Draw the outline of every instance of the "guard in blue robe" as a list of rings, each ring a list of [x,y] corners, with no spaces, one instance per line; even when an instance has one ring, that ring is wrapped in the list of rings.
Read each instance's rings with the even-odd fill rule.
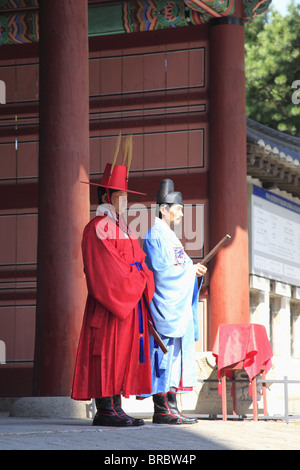
[[[195,265],[185,252],[181,242],[176,235],[172,227],[181,221],[182,215],[182,196],[180,192],[175,192],[173,181],[168,179],[162,181],[156,199],[159,206],[160,217],[156,217],[154,224],[143,239],[143,248],[146,254],[145,261],[148,267],[153,273],[155,285],[155,291],[151,304],[151,311],[156,328],[168,350],[167,355],[161,351],[152,335],[150,335],[150,347],[154,409],[153,422],[158,423],[176,424],[197,422],[196,418],[190,418],[182,415],[178,410],[177,406],[176,393],[192,390],[197,381],[195,351],[195,342],[199,337],[198,308],[198,297],[206,267],[199,265]]]

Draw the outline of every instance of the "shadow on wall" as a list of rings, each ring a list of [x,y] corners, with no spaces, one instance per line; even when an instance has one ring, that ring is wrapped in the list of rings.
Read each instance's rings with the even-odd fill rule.
[[[198,383],[192,392],[180,395],[179,404],[183,412],[189,414],[206,415],[213,419],[218,415],[222,415],[222,397],[218,393],[218,379],[215,359],[211,352],[205,352],[201,353],[197,353],[198,379]],[[252,414],[252,396],[249,396],[249,382],[247,373],[241,369],[236,372],[236,379],[240,381],[236,385],[237,407],[237,415],[242,416],[248,414]],[[231,392],[231,386],[232,384],[228,378],[226,382],[227,408],[227,415],[233,414],[233,406]],[[259,384],[257,388],[257,398],[259,403],[261,397],[261,385]],[[259,413],[263,412],[263,409],[259,409]]]

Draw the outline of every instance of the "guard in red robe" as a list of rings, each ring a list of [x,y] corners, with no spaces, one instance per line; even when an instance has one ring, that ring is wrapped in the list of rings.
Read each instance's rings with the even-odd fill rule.
[[[95,218],[88,223],[84,230],[82,242],[82,250],[88,293],[76,360],[72,393],[72,398],[76,400],[88,400],[95,397],[97,411],[92,425],[125,426],[135,426],[144,424],[143,420],[130,417],[121,409],[121,396],[152,394],[151,369],[149,347],[148,323],[149,307],[154,291],[153,275],[144,262],[145,254],[140,247],[137,237],[122,221],[121,213],[124,209],[120,201],[127,200],[126,195],[129,191],[127,185],[129,168],[124,165],[116,165],[107,165],[98,189],[99,205]]]

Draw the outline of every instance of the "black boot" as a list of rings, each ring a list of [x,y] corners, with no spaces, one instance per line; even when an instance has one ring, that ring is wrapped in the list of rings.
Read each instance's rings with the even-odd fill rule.
[[[120,416],[131,421],[133,426],[139,426],[144,425],[144,423],[143,419],[139,419],[128,416],[121,407],[121,396],[119,395],[115,395],[114,397],[113,395],[113,400],[114,408],[118,414]]]
[[[171,413],[175,416],[180,419],[182,424],[193,424],[197,423],[197,419],[185,416],[180,413],[177,407],[177,404],[176,393],[172,392],[168,392],[167,395],[168,403]]]
[[[121,416],[118,414],[114,407],[113,401],[113,397],[106,397],[102,398],[96,398],[95,400],[97,411],[92,424],[98,426],[104,426],[125,427],[133,425],[131,420]]]
[[[159,394],[153,395],[154,408],[153,423],[158,424],[181,424],[181,420],[177,417],[173,415],[169,407],[166,393],[162,394]]]

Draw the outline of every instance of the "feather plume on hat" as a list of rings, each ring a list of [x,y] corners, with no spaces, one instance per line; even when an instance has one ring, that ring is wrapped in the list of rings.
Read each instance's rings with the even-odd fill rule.
[[[121,141],[121,133],[120,131],[116,145],[113,157],[112,163],[107,163],[102,177],[100,183],[82,182],[88,184],[126,192],[145,195],[145,193],[134,191],[128,189],[128,185],[129,173],[132,160],[132,150],[133,148],[132,135],[127,137],[125,143],[123,150],[121,165],[116,164],[117,159],[119,152]],[[127,161],[127,167],[126,164],[126,159]]]

